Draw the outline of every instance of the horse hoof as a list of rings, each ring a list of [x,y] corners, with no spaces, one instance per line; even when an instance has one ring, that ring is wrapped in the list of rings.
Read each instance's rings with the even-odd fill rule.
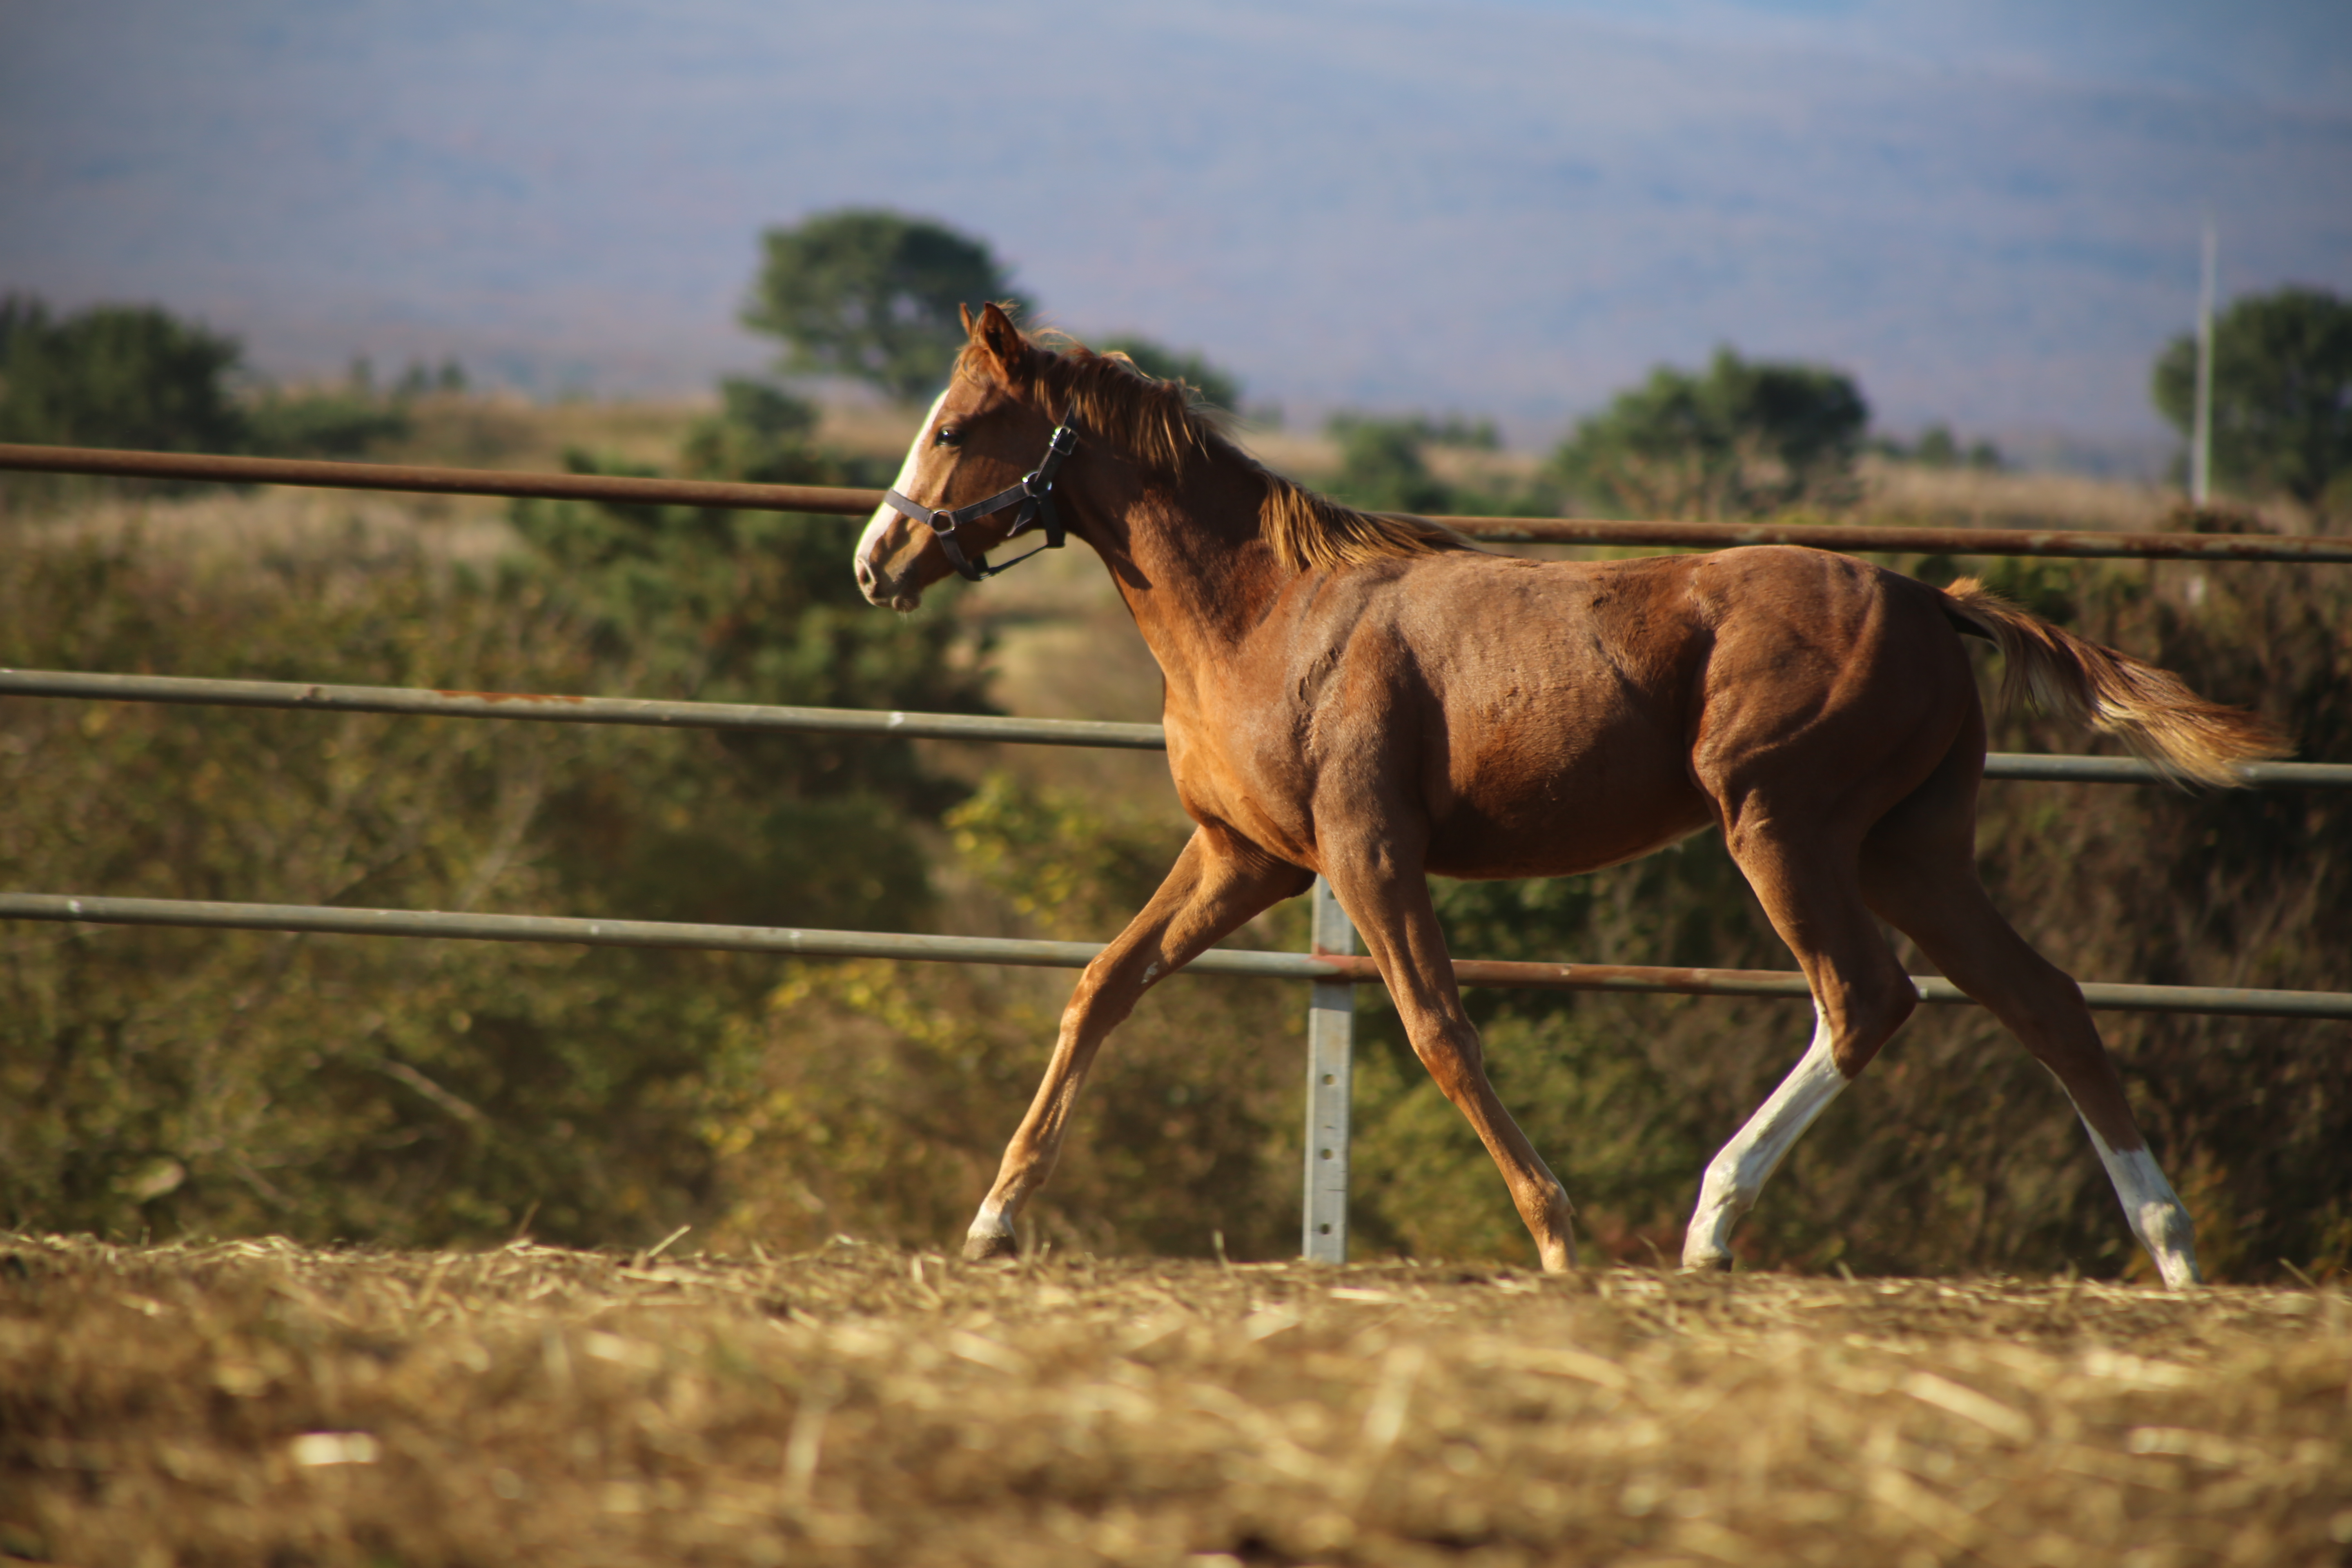
[[[976,1234],[968,1236],[961,1254],[966,1261],[976,1263],[1015,1260],[1020,1253],[1017,1238],[1012,1233],[999,1234]]]
[[[1734,1268],[1734,1258],[1727,1253],[1685,1257],[1679,1270],[1685,1274],[1731,1273]]]

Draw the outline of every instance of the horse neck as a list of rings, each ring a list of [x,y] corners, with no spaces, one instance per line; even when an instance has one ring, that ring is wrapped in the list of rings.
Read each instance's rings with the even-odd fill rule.
[[[1127,465],[1079,498],[1095,526],[1087,530],[1139,628],[1172,684],[1198,667],[1213,667],[1261,624],[1266,608],[1289,576],[1264,541],[1260,521],[1265,484],[1254,467],[1234,455],[1213,451],[1192,460],[1177,481],[1149,475]]]

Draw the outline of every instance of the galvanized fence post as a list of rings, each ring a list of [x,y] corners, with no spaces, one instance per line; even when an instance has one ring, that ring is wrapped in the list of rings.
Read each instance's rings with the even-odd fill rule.
[[[1312,984],[1307,1035],[1307,1079],[1302,1258],[1311,1263],[1344,1264],[1347,1257],[1347,1201],[1349,1176],[1353,992],[1350,981],[1318,981]],[[1348,955],[1355,953],[1356,931],[1323,878],[1317,877],[1312,894],[1311,947],[1315,952]]]

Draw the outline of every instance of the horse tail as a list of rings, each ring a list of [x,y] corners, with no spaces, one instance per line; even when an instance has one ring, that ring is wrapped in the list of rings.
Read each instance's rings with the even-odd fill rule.
[[[2179,779],[2225,787],[2241,784],[2231,764],[2284,755],[2292,749],[2283,731],[2255,713],[2207,700],[2177,676],[2116,650],[2080,638],[2005,600],[1973,578],[1961,578],[1944,589],[1947,613],[1959,630],[1982,635],[1996,645],[2005,664],[2000,700],[2005,708],[2024,697],[2055,717],[2117,736],[2131,751]]]

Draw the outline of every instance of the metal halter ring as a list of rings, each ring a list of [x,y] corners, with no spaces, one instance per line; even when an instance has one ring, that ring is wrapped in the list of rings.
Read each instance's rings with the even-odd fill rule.
[[[1035,549],[998,566],[989,566],[984,552],[969,557],[955,535],[962,526],[1017,505],[1019,510],[1004,539],[1012,539],[1041,521],[1046,540],[1038,549],[1063,548],[1066,531],[1055,509],[1052,493],[1059,468],[1076,449],[1077,433],[1074,424],[1066,420],[1054,427],[1040,465],[1013,488],[954,510],[929,508],[893,489],[885,491],[884,502],[906,517],[926,522],[933,531],[951,565],[965,580],[978,582],[996,574],[1038,552]]]

